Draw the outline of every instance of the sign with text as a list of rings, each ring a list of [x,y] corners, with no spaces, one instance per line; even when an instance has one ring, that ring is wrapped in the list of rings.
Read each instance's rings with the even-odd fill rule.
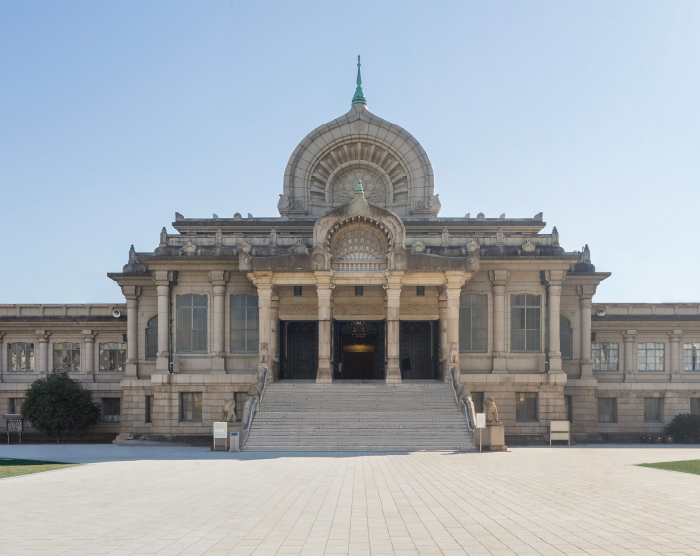
[[[486,414],[484,413],[476,413],[476,428],[485,428],[486,424]]]
[[[213,439],[227,439],[227,422],[213,422]]]

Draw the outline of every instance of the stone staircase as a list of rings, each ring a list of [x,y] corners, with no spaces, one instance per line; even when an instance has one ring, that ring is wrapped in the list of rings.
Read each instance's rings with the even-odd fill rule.
[[[382,382],[341,381],[324,385],[309,381],[282,381],[267,386],[261,406],[255,417],[244,449],[248,451],[403,451],[426,450],[473,450],[474,446],[463,415],[457,409],[451,385],[437,382],[405,382],[399,385],[389,385]]]

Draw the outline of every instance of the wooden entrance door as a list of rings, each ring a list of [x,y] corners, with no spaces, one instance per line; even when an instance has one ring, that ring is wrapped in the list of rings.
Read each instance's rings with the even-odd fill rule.
[[[431,322],[402,321],[400,329],[400,354],[402,379],[409,380],[430,380],[436,377],[432,363],[431,348]]]
[[[316,380],[318,365],[318,324],[315,320],[307,322],[293,322],[287,323],[286,336],[286,349],[287,359],[285,367],[284,377],[293,380]]]

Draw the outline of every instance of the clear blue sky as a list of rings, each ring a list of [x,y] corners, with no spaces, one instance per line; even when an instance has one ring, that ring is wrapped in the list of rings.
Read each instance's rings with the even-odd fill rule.
[[[5,244],[0,275],[0,303],[116,302],[124,298],[105,272],[121,270],[132,242],[138,251],[155,249],[162,225],[170,226],[176,210],[188,217],[232,216],[235,212],[274,217],[287,160],[299,141],[313,128],[347,112],[353,94],[357,53],[363,54],[363,86],[372,112],[407,129],[421,142],[432,161],[444,217],[483,212],[488,216],[529,217],[543,210],[548,232],[555,224],[567,251],[589,244],[596,269],[614,273],[599,289],[595,301],[643,302],[700,301],[699,211],[700,204],[700,2],[585,1],[519,2],[468,1],[324,2],[153,1],[63,2],[0,2],[0,232]]]

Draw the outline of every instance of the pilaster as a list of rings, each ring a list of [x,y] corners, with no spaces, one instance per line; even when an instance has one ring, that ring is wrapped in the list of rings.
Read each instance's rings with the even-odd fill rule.
[[[36,330],[37,341],[38,345],[38,357],[36,361],[36,367],[39,374],[48,374],[50,367],[50,357],[49,340],[51,332],[44,330]]]
[[[127,313],[127,359],[125,369],[125,377],[137,377],[138,349],[138,298],[141,288],[140,286],[122,286],[122,292],[126,299]]]
[[[155,280],[157,287],[158,325],[158,350],[156,364],[156,371],[169,372],[169,338],[170,334],[169,325],[169,275],[168,271],[157,271],[155,274]]]
[[[386,281],[385,287],[386,301],[387,333],[387,358],[386,383],[396,384],[401,383],[400,356],[400,298],[404,271],[387,271],[385,275]]]
[[[448,361],[446,368],[446,374],[451,374],[453,368],[460,369],[459,350],[459,313],[461,290],[466,281],[471,278],[471,273],[449,271],[445,273],[446,284],[444,288],[446,303],[447,337]]]
[[[82,330],[83,342],[85,352],[81,359],[82,369],[86,374],[89,380],[95,380],[95,349],[96,333],[92,330]]]
[[[268,374],[268,382],[274,382],[277,378],[277,372],[279,368],[279,317],[280,299],[277,291],[273,289],[273,293],[271,298],[270,315],[270,344],[269,348],[270,360],[270,374]]]
[[[318,335],[319,339],[318,352],[318,359],[317,383],[332,383],[331,356],[331,329],[332,293],[331,284],[332,272],[326,271],[315,271],[314,275],[316,283],[318,304]]]
[[[635,380],[636,363],[635,342],[637,331],[635,330],[627,330],[623,333],[624,349],[624,382],[634,382]]]
[[[493,270],[488,273],[492,283],[493,309],[493,318],[494,322],[493,329],[493,362],[492,373],[507,373],[506,364],[505,331],[506,313],[505,292],[505,287],[509,278],[508,270]]]
[[[682,330],[673,330],[668,332],[670,343],[670,362],[671,366],[670,371],[671,371],[670,380],[672,382],[681,382],[683,369],[682,352],[681,340],[683,332]]]
[[[438,300],[438,309],[440,332],[440,352],[439,357],[440,363],[440,367],[443,377],[446,382],[450,380],[447,360],[449,355],[448,350],[448,338],[447,333],[448,329],[447,318],[447,299],[444,286],[440,292]]]
[[[549,339],[548,351],[549,363],[549,373],[563,373],[562,366],[560,339],[560,308],[561,288],[563,280],[563,271],[548,271],[545,273],[546,279],[549,283],[549,312],[548,316],[549,322]]]
[[[225,374],[225,357],[226,353],[225,344],[225,302],[226,284],[229,273],[225,271],[217,270],[219,271],[210,271],[210,280],[212,284],[213,316],[213,342],[212,373]]]
[[[592,368],[593,370],[591,347],[591,314],[592,298],[596,291],[596,286],[592,285],[581,285],[577,287],[577,291],[580,297],[580,307],[581,319],[580,326],[581,334],[580,338],[581,352],[581,378],[591,378],[593,375]]]

